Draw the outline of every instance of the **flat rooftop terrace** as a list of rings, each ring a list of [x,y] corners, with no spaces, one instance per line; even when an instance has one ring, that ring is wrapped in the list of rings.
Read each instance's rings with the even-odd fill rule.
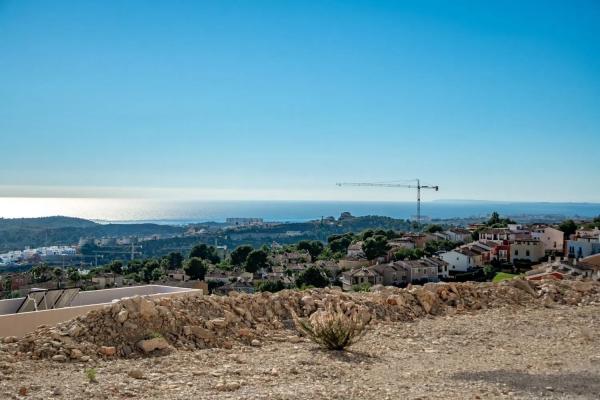
[[[56,308],[22,312],[23,309],[30,310],[23,305],[29,300],[25,297],[4,300],[0,300],[0,337],[11,336],[22,336],[34,330],[41,325],[55,325],[104,306],[128,297],[140,296],[157,297],[187,295],[203,295],[203,290],[157,285],[145,285],[88,291],[78,291],[67,305]]]

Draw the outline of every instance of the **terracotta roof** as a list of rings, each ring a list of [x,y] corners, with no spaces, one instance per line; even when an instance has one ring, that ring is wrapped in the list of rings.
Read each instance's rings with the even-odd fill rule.
[[[596,254],[584,258],[580,260],[579,264],[584,264],[591,267],[595,269],[600,268],[600,254]]]

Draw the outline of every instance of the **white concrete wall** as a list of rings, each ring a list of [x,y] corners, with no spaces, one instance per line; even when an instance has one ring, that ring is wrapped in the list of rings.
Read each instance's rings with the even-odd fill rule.
[[[138,295],[144,295],[150,297],[158,297],[188,295],[201,295],[203,290],[154,285],[148,285],[144,286],[131,287],[84,292],[79,293],[89,295],[79,302],[100,301],[99,303],[78,304],[70,307],[49,310],[29,312],[24,313],[0,315],[0,337],[9,336],[22,336],[34,330],[41,325],[55,325],[61,322],[67,321],[95,309],[99,309],[115,300]],[[11,305],[4,307],[2,303],[18,301],[14,307],[18,308],[24,298],[0,301],[0,309],[10,307]]]
[[[448,263],[448,269],[454,271],[467,272],[472,263],[471,262],[471,258],[468,256],[453,250],[440,254],[440,258],[444,261]]]

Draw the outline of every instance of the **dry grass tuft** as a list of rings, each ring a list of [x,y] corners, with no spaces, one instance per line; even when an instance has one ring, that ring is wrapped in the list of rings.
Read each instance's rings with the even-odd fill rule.
[[[367,326],[371,319],[371,315],[364,309],[353,308],[344,312],[338,307],[331,306],[324,310],[318,310],[311,315],[308,319],[303,319],[294,315],[294,321],[297,329],[311,340],[324,348],[331,350],[343,350],[355,343],[364,335]]]

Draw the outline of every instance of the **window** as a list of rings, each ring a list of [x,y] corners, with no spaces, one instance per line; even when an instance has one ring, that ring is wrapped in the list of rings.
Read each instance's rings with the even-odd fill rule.
[[[518,250],[515,250],[514,255],[517,256],[518,256]]]
[[[528,250],[526,250],[526,256],[530,256],[530,251]]]

